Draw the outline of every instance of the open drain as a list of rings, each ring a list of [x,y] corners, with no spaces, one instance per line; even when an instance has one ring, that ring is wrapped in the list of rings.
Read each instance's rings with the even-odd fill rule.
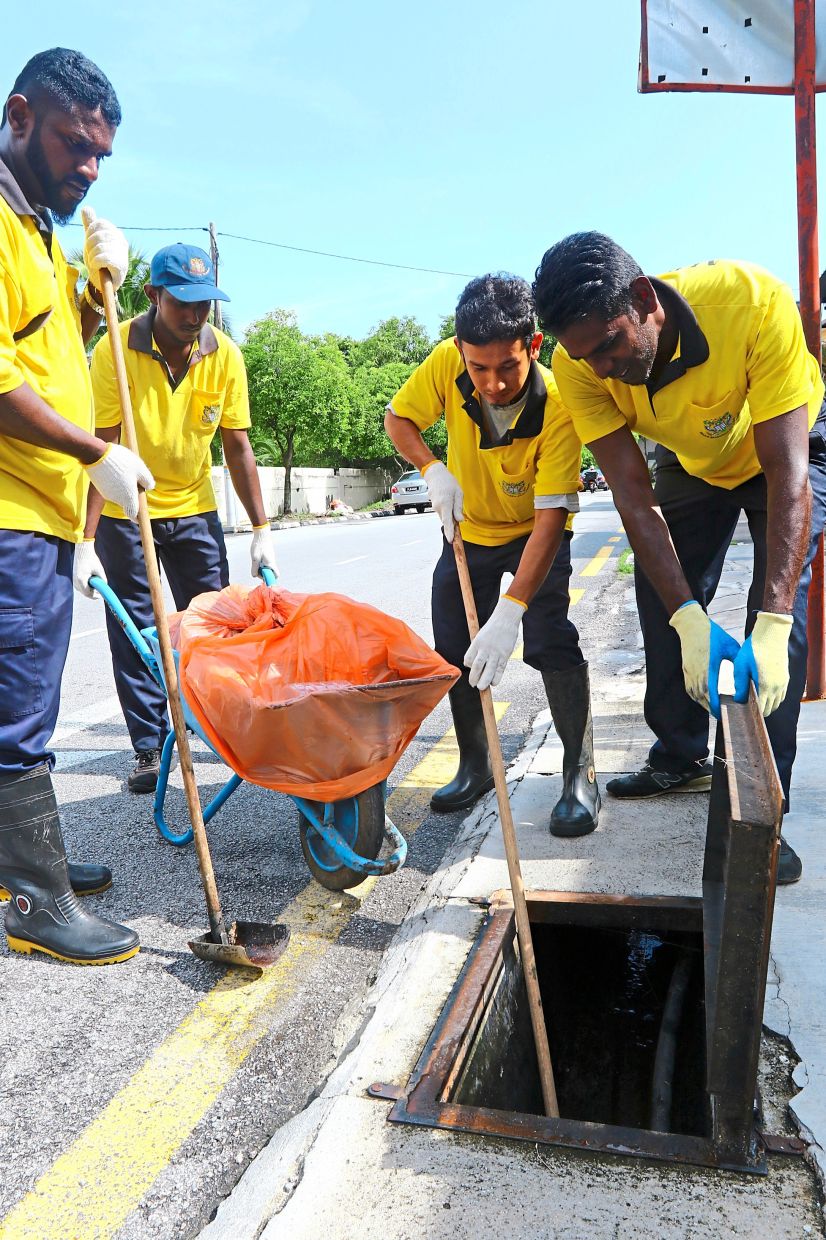
[[[528,905],[561,1117],[545,1117],[511,906],[494,903],[405,1090],[376,1086],[371,1093],[395,1099],[389,1120],[605,1152],[757,1172],[765,1170],[764,1150],[754,1123],[757,1068],[772,919],[782,797],[762,717],[753,698],[743,706],[725,698],[718,728],[706,841],[702,898],[654,897],[554,892],[528,893]]]

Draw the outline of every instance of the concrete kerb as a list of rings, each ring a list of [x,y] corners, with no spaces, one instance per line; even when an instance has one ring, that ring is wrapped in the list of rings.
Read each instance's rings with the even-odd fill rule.
[[[390,517],[396,515],[389,509],[377,509],[366,512],[355,512],[351,514],[321,514],[300,519],[294,518],[273,519],[269,521],[269,529],[276,531],[294,529],[309,526],[335,526],[353,523],[357,523],[376,518]],[[248,533],[252,530],[249,522],[241,524],[224,527],[224,533]]]

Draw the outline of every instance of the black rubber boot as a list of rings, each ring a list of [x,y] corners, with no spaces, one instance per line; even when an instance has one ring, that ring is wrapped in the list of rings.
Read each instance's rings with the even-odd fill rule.
[[[470,686],[467,676],[464,674],[449,692],[450,703],[460,755],[460,762],[457,774],[450,782],[432,795],[430,808],[437,812],[449,812],[467,809],[494,786],[479,690]]]
[[[67,862],[70,886],[77,896],[85,896],[100,893],[112,886],[112,873],[105,865],[75,863]],[[7,901],[11,898],[8,890],[0,885],[0,902]]]
[[[555,727],[563,746],[563,794],[551,813],[550,832],[556,837],[575,837],[587,834],[596,829],[601,801],[594,768],[593,739],[588,664],[584,662],[579,666],[559,671],[545,671],[542,675]]]
[[[25,953],[38,950],[56,958],[78,964],[107,964],[128,959],[139,951],[139,936],[129,928],[88,913],[81,907],[70,885],[62,837],[49,769],[44,765],[22,775],[0,778],[0,881],[13,894],[4,918],[9,949]]]

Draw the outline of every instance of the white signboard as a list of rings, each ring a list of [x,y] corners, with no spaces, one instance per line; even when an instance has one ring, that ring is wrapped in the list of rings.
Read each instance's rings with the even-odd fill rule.
[[[642,92],[678,90],[709,90],[792,94],[794,89],[794,0],[642,0],[642,29],[639,88]],[[826,88],[826,3],[819,4],[817,14],[817,60],[816,73],[818,89]]]

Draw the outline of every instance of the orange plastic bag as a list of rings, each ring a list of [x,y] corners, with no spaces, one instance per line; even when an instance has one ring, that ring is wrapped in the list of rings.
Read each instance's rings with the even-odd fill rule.
[[[261,585],[251,588],[232,585],[221,591],[199,595],[179,617],[180,683],[194,717],[217,752],[236,773],[254,783],[313,800],[332,801],[353,796],[386,778],[425,718],[459,677],[459,671],[439,656],[404,623],[368,605],[334,593],[303,595]]]

